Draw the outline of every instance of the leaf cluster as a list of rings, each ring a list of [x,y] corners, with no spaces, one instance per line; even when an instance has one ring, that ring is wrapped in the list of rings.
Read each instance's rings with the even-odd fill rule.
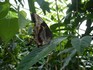
[[[39,48],[38,49],[34,41],[33,34],[33,24],[30,19],[26,19],[28,14],[25,10],[21,10],[21,8],[24,8],[25,4],[25,0],[14,0],[16,6],[12,5],[9,0],[6,0],[3,2],[0,1],[0,70],[29,70],[39,70],[37,69],[44,70],[87,70],[92,70],[93,68],[93,54],[92,35],[93,25],[92,27],[93,17],[93,7],[92,0],[71,0],[71,2],[69,2],[66,0],[55,0],[52,2],[48,0],[28,0],[28,3],[30,14],[32,13],[36,13],[41,16],[46,23],[47,23],[51,30],[53,34],[53,38],[49,44],[42,46]],[[80,30],[81,30],[80,26],[84,24],[85,23],[86,28],[81,29],[85,32],[82,34],[80,34]],[[39,6],[38,8],[35,4],[36,2]]]

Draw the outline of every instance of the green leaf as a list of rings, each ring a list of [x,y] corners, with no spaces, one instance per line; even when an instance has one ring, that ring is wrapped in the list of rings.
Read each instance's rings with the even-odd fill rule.
[[[24,11],[20,11],[19,13],[18,11],[18,15],[19,19],[18,17],[19,25],[19,27],[22,28],[26,26],[28,22],[29,24],[30,21],[26,19],[26,15],[27,15]]]
[[[0,2],[0,19],[5,17],[7,14],[9,10],[10,6],[9,2],[7,1],[3,2]]]
[[[12,11],[9,11],[7,16],[5,17],[8,18],[18,18],[18,16],[17,12],[15,12],[11,10]]]
[[[72,50],[71,54],[66,58],[64,59],[64,63],[61,69],[59,70],[63,70],[69,63],[72,57],[76,54],[76,50],[74,50],[76,49]]]
[[[64,50],[59,52],[58,55],[60,55],[64,53],[68,53],[72,51],[73,49],[73,47],[69,47],[71,48],[64,49]]]
[[[56,29],[65,25],[61,23],[62,24],[56,23],[50,26],[50,27],[53,32],[56,32],[58,30]]]
[[[36,13],[34,2],[34,0],[28,0],[28,1],[30,12],[35,13]]]
[[[92,39],[91,36],[84,36],[84,37],[80,39],[78,38],[76,38],[72,39],[71,43],[74,48],[80,53],[82,53],[84,50],[84,48],[88,47],[88,45],[89,47]]]
[[[81,49],[80,44],[81,46],[80,39],[79,38],[75,38],[71,40],[71,43],[74,48],[75,48],[79,53]]]
[[[81,48],[84,47],[88,47],[90,44],[92,40],[91,36],[84,36],[81,40]]]
[[[43,58],[43,57],[48,55],[49,53],[53,51],[58,44],[65,39],[67,38],[65,37],[60,37],[56,39],[55,39],[50,42],[50,44],[43,46],[39,48],[34,48],[30,54],[29,54],[24,58],[23,59],[17,68],[17,70],[27,70],[33,65],[41,59],[39,58]]]
[[[36,0],[36,1],[40,6],[40,7],[43,11],[45,15],[47,10],[49,12],[50,12],[49,3],[44,0]]]
[[[8,17],[8,19],[4,18],[5,19],[0,20],[0,37],[4,42],[8,42],[9,40],[13,38],[13,36],[17,33],[19,28],[18,23],[18,19],[17,18],[13,18],[9,19]]]

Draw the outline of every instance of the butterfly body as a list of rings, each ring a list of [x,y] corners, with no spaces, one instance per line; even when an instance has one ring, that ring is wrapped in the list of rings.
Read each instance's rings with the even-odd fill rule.
[[[32,20],[34,23],[34,39],[37,45],[40,46],[47,44],[51,41],[52,37],[52,33],[48,26],[47,25],[42,19],[41,17],[34,13],[34,14],[31,15],[32,19]]]

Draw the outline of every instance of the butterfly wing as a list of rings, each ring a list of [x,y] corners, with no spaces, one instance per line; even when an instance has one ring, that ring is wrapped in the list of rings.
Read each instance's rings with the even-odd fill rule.
[[[34,26],[34,37],[35,41],[39,47],[40,46],[47,44],[51,41],[52,37],[52,33],[48,26],[47,25],[42,19],[41,17],[36,14],[32,14],[31,17],[32,17],[32,21],[35,23]]]

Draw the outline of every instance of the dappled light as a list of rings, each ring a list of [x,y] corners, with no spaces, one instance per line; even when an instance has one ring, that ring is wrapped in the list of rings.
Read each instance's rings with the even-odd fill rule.
[[[0,0],[0,70],[93,70],[93,0]]]

